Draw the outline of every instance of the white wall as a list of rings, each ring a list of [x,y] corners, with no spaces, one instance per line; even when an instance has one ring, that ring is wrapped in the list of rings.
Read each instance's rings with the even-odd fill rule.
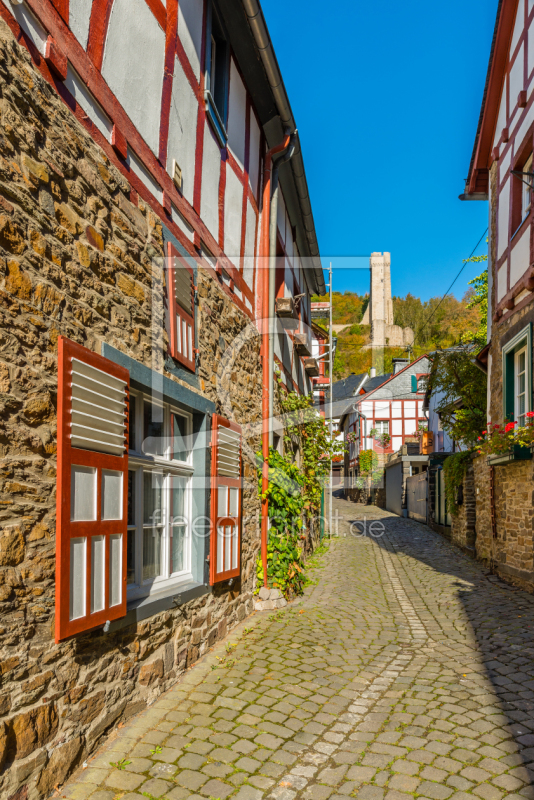
[[[200,217],[217,242],[218,241],[219,227],[219,212],[218,199],[220,176],[220,149],[209,124],[206,120],[205,126],[203,154],[201,200]]]
[[[227,129],[228,137],[228,144],[232,153],[236,159],[241,168],[244,169],[245,155],[246,111],[246,90],[232,58],[231,62]]]
[[[93,0],[70,0],[69,5],[69,27],[85,50],[87,47],[90,18]]]
[[[195,171],[196,135],[197,126],[198,104],[196,97],[177,57],[174,66],[174,73],[169,121],[169,129],[167,153],[167,171],[173,177],[173,158],[177,161],[182,171],[182,193],[191,206],[193,202]]]
[[[240,266],[242,210],[243,196],[243,185],[227,162],[226,169],[226,182],[224,224],[224,252],[236,267]]]
[[[531,232],[530,227],[522,234],[520,241],[515,242],[510,255],[510,287],[513,287],[524,275],[530,265],[530,238]]]
[[[497,259],[500,257],[508,246],[509,216],[510,188],[510,179],[508,179],[499,195],[498,216],[498,225]]]
[[[249,200],[247,200],[246,228],[245,237],[245,254],[243,270],[243,278],[251,290],[253,289],[254,271],[254,260],[256,241],[256,223],[257,217]]]
[[[113,4],[105,46],[102,70],[102,75],[138,130],[154,153],[158,155],[161,105],[165,50],[165,33],[160,27],[155,17],[144,0],[116,0]]]
[[[186,56],[198,81],[200,77],[200,61],[202,42],[202,28],[203,22],[204,4],[203,0],[180,0],[178,12],[178,35],[183,46]]]

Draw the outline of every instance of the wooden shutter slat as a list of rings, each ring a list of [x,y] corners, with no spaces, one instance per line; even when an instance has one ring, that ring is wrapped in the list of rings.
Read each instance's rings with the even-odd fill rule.
[[[218,415],[212,415],[212,476],[210,556],[210,584],[236,577],[240,574],[241,538],[242,521],[241,516],[241,447],[242,431],[240,426]],[[230,514],[233,497],[232,490],[237,490],[237,515]]]
[[[59,641],[105,624],[126,614],[126,575],[128,467],[129,374],[127,370],[63,337],[59,337],[58,360],[58,449],[55,637]],[[107,515],[117,513],[112,504],[120,503],[121,519],[103,519],[103,472],[121,474],[121,497],[111,494],[112,506]],[[71,499],[73,467],[80,467],[77,473],[83,481],[79,489],[92,492],[89,497],[77,495],[72,503],[81,502],[81,512],[88,510],[90,519],[74,519],[71,513]],[[107,491],[118,492],[116,480],[106,481]]]

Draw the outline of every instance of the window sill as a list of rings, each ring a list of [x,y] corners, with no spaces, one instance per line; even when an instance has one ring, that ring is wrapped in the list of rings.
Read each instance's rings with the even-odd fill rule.
[[[522,447],[516,444],[509,452],[502,454],[492,454],[487,456],[487,462],[489,466],[502,466],[514,461],[520,461],[532,459],[532,449],[529,447]]]
[[[211,592],[211,587],[206,584],[201,584],[193,581],[183,584],[175,584],[166,588],[159,592],[140,598],[133,598],[127,602],[127,615],[111,623],[109,631],[114,632],[151,617],[161,612],[187,603],[194,599]]]

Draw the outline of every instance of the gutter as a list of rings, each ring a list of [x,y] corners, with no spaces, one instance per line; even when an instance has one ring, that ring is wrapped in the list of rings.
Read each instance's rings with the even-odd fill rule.
[[[242,0],[244,10],[264,67],[283,126],[295,132],[297,127],[294,118],[262,10],[258,0]],[[320,258],[311,205],[299,138],[297,132],[295,143],[295,151],[291,162],[291,166],[298,196],[302,220],[312,262],[311,272],[314,280],[317,293],[321,295],[326,294],[326,289],[323,271]]]

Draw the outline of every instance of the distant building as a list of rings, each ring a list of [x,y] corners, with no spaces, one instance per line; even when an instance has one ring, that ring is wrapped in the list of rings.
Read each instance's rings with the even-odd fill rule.
[[[390,272],[391,258],[390,253],[371,253],[370,260],[371,283],[370,288],[370,298],[362,320],[362,325],[371,325],[371,340],[370,344],[373,349],[373,366],[381,373],[383,366],[383,355],[382,348],[389,347],[406,347],[413,344],[414,334],[411,328],[403,328],[394,324],[393,306],[391,292],[391,276]]]
[[[363,384],[357,396],[348,403],[340,416],[340,428],[348,445],[345,462],[346,489],[350,491],[354,486],[354,482],[359,473],[359,456],[361,451],[372,449],[377,453],[380,464],[384,464],[388,455],[397,451],[415,434],[420,423],[426,423],[423,406],[429,369],[429,358],[424,355],[412,362],[407,359],[393,359],[394,373],[370,379]],[[356,434],[350,437],[351,441],[346,437],[350,434]],[[380,440],[381,435],[387,437]]]

